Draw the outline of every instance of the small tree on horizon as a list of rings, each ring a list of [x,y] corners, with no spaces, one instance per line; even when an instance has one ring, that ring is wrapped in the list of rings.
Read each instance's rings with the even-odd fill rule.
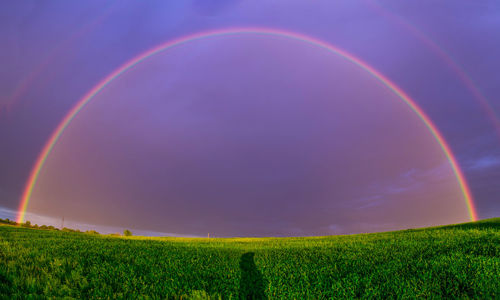
[[[123,233],[125,237],[126,236],[132,236],[132,232],[130,230],[126,229],[125,229]]]

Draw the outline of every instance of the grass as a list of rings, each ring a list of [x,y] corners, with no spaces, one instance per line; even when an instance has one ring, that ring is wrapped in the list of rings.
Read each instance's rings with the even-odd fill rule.
[[[363,297],[386,298],[442,297],[465,298],[498,298],[500,289],[500,217],[478,222],[439,227],[372,234],[299,238],[258,238],[212,239],[121,237],[25,228],[0,224],[0,298],[57,297],[92,298],[148,298],[205,298],[242,299],[277,298],[354,298]]]

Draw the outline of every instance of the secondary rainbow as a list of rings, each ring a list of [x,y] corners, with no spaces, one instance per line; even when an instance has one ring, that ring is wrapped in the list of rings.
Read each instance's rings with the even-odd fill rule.
[[[385,8],[377,1],[369,0],[365,2],[370,5],[372,8],[383,16],[397,24],[408,31],[420,41],[424,44],[442,60],[460,80],[478,102],[492,124],[496,132],[498,137],[500,137],[500,121],[498,116],[495,111],[491,106],[486,98],[475,84],[471,78],[458,63],[454,61],[450,55],[446,51],[414,25],[398,15]]]
[[[114,4],[110,4],[106,10],[95,18],[90,22],[85,24],[78,30],[72,34],[55,47],[25,78],[17,85],[12,95],[7,102],[7,108],[8,110],[17,103],[23,95],[29,91],[30,85],[32,85],[36,79],[40,77],[47,68],[53,64],[54,60],[60,57],[61,53],[69,52],[71,44],[79,38],[80,38],[87,34],[99,26],[112,11],[117,6]]]
[[[386,77],[366,63],[349,53],[343,50],[318,39],[298,33],[285,31],[280,29],[260,28],[232,28],[201,32],[174,39],[145,51],[122,65],[102,80],[96,85],[76,103],[59,124],[46,143],[38,157],[30,174],[21,198],[18,211],[17,222],[21,224],[24,220],[25,213],[31,196],[38,179],[40,172],[44,165],[53,148],[67,127],[76,115],[102,90],[115,79],[125,72],[146,59],[167,49],[192,41],[210,37],[226,35],[247,34],[266,35],[283,37],[300,41],[325,49],[353,63],[369,73],[397,95],[400,99],[404,101],[422,121],[426,126],[440,146],[450,164],[459,184],[462,193],[466,202],[470,220],[474,221],[478,220],[471,193],[464,176],[450,148],[436,127],[424,112],[409,96]]]

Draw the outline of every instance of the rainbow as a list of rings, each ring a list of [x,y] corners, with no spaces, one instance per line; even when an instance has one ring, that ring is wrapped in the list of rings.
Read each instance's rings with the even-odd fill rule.
[[[466,203],[470,219],[476,222],[477,216],[472,195],[461,170],[450,148],[436,127],[424,112],[409,96],[386,77],[358,58],[345,51],[318,39],[301,34],[282,30],[265,28],[233,28],[227,29],[208,31],[193,34],[174,39],[145,51],[122,65],[102,80],[81,98],[66,115],[55,129],[39,155],[32,169],[22,195],[18,211],[17,222],[22,224],[31,195],[38,179],[40,172],[52,150],[59,139],[75,116],[101,91],[114,80],[127,71],[145,60],[165,50],[188,42],[215,36],[243,34],[253,34],[283,37],[304,42],[314,46],[322,48],[351,62],[369,73],[394,93],[411,108],[426,126],[441,148],[450,164],[459,184]]]

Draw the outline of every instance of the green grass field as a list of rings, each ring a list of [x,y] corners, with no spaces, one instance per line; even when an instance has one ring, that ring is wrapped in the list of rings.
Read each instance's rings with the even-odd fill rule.
[[[25,228],[6,225],[0,225],[0,298],[25,298],[29,295],[38,296],[87,298],[92,297],[105,298],[151,296],[155,298],[204,298],[208,297],[228,299],[291,298],[301,299],[305,298],[404,297],[449,297],[500,298],[500,217],[479,222],[432,228],[372,234],[302,238],[270,238],[204,239],[120,237]]]

